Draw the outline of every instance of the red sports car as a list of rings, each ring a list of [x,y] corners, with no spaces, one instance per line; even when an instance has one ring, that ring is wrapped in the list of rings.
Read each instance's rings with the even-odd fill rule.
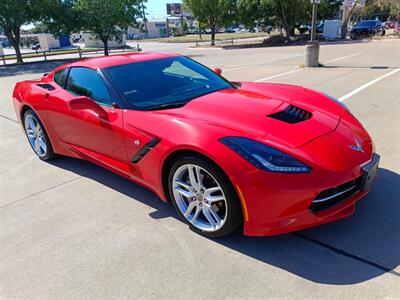
[[[274,235],[298,230],[344,218],[355,212],[355,202],[368,193],[376,176],[379,160],[370,137],[364,128],[342,103],[327,95],[301,87],[288,85],[244,82],[230,82],[220,76],[220,69],[214,71],[188,58],[178,55],[154,53],[139,53],[96,58],[74,62],[60,67],[39,79],[17,83],[13,95],[14,107],[31,146],[41,160],[50,160],[58,154],[89,160],[119,174],[152,190],[164,201],[171,201],[181,219],[195,231],[208,237],[218,237],[228,234],[243,225],[244,234],[256,236]]]

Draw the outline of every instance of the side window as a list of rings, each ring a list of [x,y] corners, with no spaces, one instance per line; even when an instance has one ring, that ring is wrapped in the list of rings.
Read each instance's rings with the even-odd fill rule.
[[[102,105],[111,106],[112,100],[109,92],[103,80],[94,69],[75,67],[70,70],[66,86],[66,90],[67,90],[76,95],[82,96],[86,96],[97,102]]]
[[[54,82],[58,85],[63,88],[65,87],[65,84],[67,79],[69,68],[66,68],[55,72],[54,75]]]

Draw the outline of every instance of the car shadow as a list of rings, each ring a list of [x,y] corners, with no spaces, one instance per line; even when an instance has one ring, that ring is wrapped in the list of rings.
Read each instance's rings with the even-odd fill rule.
[[[400,272],[395,270],[400,264],[400,194],[399,190],[400,180],[400,175],[387,169],[379,168],[379,177],[370,193],[357,203],[356,214],[346,219],[303,231],[280,236],[263,238],[234,235],[215,241],[225,246],[264,262],[275,266],[314,282],[327,284],[344,285],[354,284],[366,281],[386,273],[400,278]]]
[[[273,237],[246,237],[237,232],[227,237],[213,240],[217,244],[226,247],[270,265],[274,266],[313,282],[326,284],[347,285],[363,282],[387,273],[400,278],[400,272],[395,270],[400,263],[400,193],[398,188],[400,184],[400,175],[392,171],[380,167],[379,177],[369,195],[357,203],[356,213],[347,219],[300,232]],[[87,177],[151,207],[156,211],[149,214],[154,220],[170,217],[177,218],[173,206],[163,202],[152,192],[134,183],[111,172],[87,162],[76,159],[63,157],[50,162],[54,166],[71,171],[82,176]]]
[[[22,64],[18,64],[0,65],[0,77],[13,76],[17,75],[26,74],[44,73],[49,72],[58,67],[69,62],[74,61],[74,59],[58,59],[56,60],[43,61],[31,62],[27,62]]]

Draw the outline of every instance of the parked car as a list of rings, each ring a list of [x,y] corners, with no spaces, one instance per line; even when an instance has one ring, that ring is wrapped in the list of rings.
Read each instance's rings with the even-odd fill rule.
[[[392,21],[389,21],[385,22],[385,28],[388,29],[394,29],[396,26],[396,22]]]
[[[400,22],[397,22],[395,25],[393,33],[395,36],[400,36]]]
[[[196,232],[208,237],[225,236],[241,226],[245,235],[262,236],[286,233],[342,219],[354,213],[357,201],[368,194],[377,175],[379,159],[370,136],[361,124],[343,103],[331,96],[299,86],[250,82],[232,83],[221,76],[221,69],[211,70],[193,60],[180,55],[147,52],[135,54],[123,54],[82,60],[61,66],[37,80],[27,80],[16,84],[13,94],[13,106],[32,150],[42,160],[47,161],[58,155],[72,156],[93,162],[151,189],[164,201],[172,203],[181,219]],[[34,172],[42,172],[39,166]]]
[[[299,33],[302,34],[309,33],[311,30],[311,25],[305,24],[301,25],[298,29]]]
[[[316,32],[322,34],[324,30],[324,21],[322,21],[318,24],[317,24],[316,28]]]
[[[11,47],[11,45],[9,41],[7,40],[9,39],[4,39],[6,40],[1,40],[1,43],[3,48],[10,47]]]
[[[376,20],[363,20],[365,21],[361,21],[354,26],[351,31],[350,34],[351,39],[355,39],[374,36],[375,35],[384,35],[386,32],[380,21]]]
[[[312,27],[312,25],[306,24],[302,24],[298,29],[298,30],[300,34],[311,33]],[[316,25],[316,32],[319,33],[323,33],[324,24],[323,20]]]
[[[227,27],[229,28],[225,28],[224,32],[227,33],[235,33],[235,30],[231,27]]]
[[[35,44],[30,48],[33,50],[37,50],[41,49],[40,45],[41,44],[37,43]]]

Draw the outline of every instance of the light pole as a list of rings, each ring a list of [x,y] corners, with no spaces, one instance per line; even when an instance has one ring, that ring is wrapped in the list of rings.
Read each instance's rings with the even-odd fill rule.
[[[312,18],[311,38],[310,41],[306,46],[306,64],[305,62],[306,67],[318,67],[319,65],[319,44],[316,38],[316,28],[317,16],[318,4],[319,4],[321,0],[311,0],[312,5],[313,3]]]
[[[315,1],[312,1],[313,6],[312,13],[312,24],[311,37],[311,41],[315,41],[316,39],[316,27],[317,17],[318,5],[320,2],[320,0],[319,1],[313,0]]]
[[[145,33],[147,40],[148,38],[148,34],[147,21],[145,11],[144,1],[142,0],[141,3],[142,8],[143,18],[145,29]]]

